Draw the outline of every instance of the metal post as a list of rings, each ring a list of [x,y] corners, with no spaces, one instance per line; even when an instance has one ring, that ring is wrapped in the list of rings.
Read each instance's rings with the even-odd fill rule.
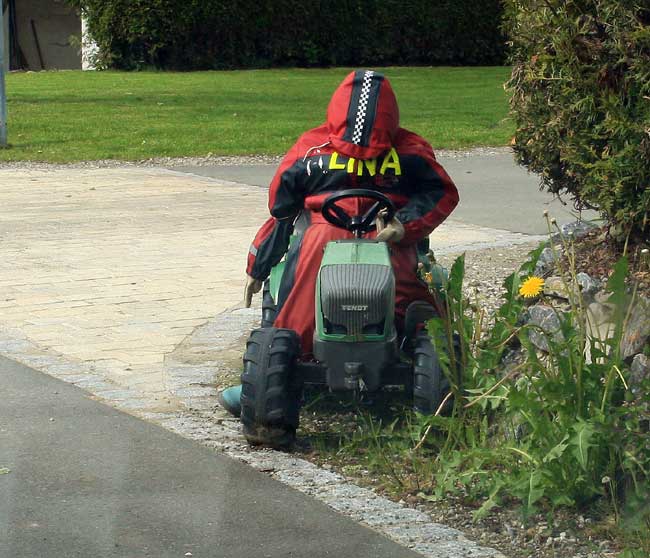
[[[7,147],[7,110],[6,101],[5,78],[5,56],[4,29],[4,12],[2,8],[3,1],[0,0],[0,147]]]

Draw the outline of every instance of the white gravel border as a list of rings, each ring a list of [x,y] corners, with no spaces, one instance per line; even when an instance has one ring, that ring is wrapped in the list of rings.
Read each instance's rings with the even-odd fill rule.
[[[0,161],[0,169],[57,170],[68,168],[74,169],[117,168],[140,167],[158,167],[169,168],[187,166],[220,166],[243,165],[279,165],[282,159],[281,155],[259,155],[223,156],[210,154],[204,157],[159,157],[133,161],[126,161],[114,159],[65,163],[61,164],[35,161]],[[461,159],[478,156],[496,156],[508,154],[512,154],[512,149],[508,147],[479,147],[465,150],[435,150],[436,156],[445,158]]]

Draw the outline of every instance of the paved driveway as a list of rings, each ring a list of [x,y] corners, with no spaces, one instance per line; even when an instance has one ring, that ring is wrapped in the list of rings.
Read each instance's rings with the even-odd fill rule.
[[[0,474],[0,555],[4,558],[181,558],[185,556],[243,558],[337,558],[348,556],[363,558],[415,558],[419,556],[332,510],[324,504],[208,448],[90,400],[84,391],[0,358],[3,398],[0,408],[0,466],[10,469],[8,474]],[[472,546],[455,531],[439,527],[436,532],[457,539],[451,544]]]
[[[240,297],[243,255],[264,213],[261,194],[240,186],[216,187],[212,180],[191,178],[160,170],[73,170],[44,172],[0,171],[0,326],[20,329],[31,341],[79,361],[91,361],[108,369],[115,382],[155,392],[165,390],[161,370],[162,357],[205,320],[236,303]]]
[[[72,364],[81,363],[100,369],[113,383],[164,398],[170,390],[163,360],[192,332],[211,317],[241,303],[245,259],[251,239],[266,216],[266,190],[216,179],[160,169],[130,168],[106,169],[65,169],[44,171],[0,169],[0,350],[3,354],[1,330],[23,336],[42,349],[60,354]],[[531,240],[527,236],[451,220],[431,236],[436,252],[448,252]]]

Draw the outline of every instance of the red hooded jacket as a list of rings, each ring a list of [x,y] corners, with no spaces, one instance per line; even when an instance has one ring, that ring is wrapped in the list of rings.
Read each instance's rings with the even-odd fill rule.
[[[390,197],[398,209],[396,216],[404,225],[405,235],[399,244],[407,247],[426,237],[452,212],[459,200],[456,188],[444,169],[437,163],[431,146],[423,138],[399,126],[399,109],[390,83],[382,74],[369,70],[359,70],[349,74],[333,94],[324,124],[303,134],[283,159],[270,185],[269,208],[271,216],[258,232],[249,250],[247,274],[263,281],[286,252],[296,216],[305,208],[317,214],[325,198],[334,191],[351,188],[368,188],[378,190]]]

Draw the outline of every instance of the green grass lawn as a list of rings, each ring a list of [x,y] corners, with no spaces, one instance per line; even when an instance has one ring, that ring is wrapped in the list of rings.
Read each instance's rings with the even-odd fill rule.
[[[190,156],[283,153],[303,131],[322,122],[331,93],[350,69],[337,68],[322,70],[291,69],[246,71],[178,73],[66,72],[14,73],[7,76],[9,149],[0,149],[0,161],[37,160],[55,162],[104,159],[135,160],[159,156]],[[457,148],[486,145],[506,145],[513,132],[513,126],[507,115],[507,98],[502,86],[510,71],[504,67],[483,68],[387,68],[383,71],[391,80],[400,104],[402,125],[423,135],[437,148]]]

